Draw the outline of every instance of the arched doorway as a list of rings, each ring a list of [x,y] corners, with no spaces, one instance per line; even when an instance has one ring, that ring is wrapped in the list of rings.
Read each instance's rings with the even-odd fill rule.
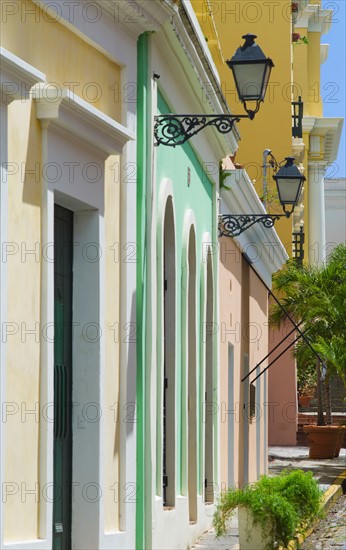
[[[188,356],[188,448],[188,485],[189,507],[189,518],[190,522],[197,522],[197,441],[196,437],[197,433],[196,402],[196,345],[197,341],[196,322],[196,242],[195,229],[191,227],[189,236],[188,255],[188,295],[187,306],[188,330],[187,334],[188,340],[187,344]]]
[[[214,317],[213,313],[214,307],[213,282],[213,278],[211,254],[209,249],[207,260],[206,298],[205,353],[205,422],[204,426],[205,446],[205,453],[204,462],[205,466],[204,497],[205,502],[211,503],[214,501],[213,480],[213,424],[214,412],[213,393],[214,395],[213,386],[213,321]]]
[[[176,444],[176,424],[175,420],[176,412],[175,402],[176,396],[175,390],[176,382],[175,366],[176,360],[176,280],[175,247],[174,220],[172,197],[169,197],[167,202],[164,221],[164,248],[163,259],[164,263],[163,276],[164,299],[163,318],[163,325],[164,333],[163,344],[164,348],[163,355],[164,362],[163,385],[163,434],[162,449],[163,453],[162,460],[162,485],[163,505],[167,507],[175,507],[175,466]]]

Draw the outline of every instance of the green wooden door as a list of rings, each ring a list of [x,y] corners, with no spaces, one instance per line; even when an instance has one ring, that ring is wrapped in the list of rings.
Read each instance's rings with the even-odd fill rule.
[[[54,215],[54,238],[55,242],[54,271],[54,307],[55,329],[54,358],[54,481],[53,522],[53,550],[69,550],[71,546],[71,526],[72,450],[72,253],[73,231],[73,212],[56,205]]]

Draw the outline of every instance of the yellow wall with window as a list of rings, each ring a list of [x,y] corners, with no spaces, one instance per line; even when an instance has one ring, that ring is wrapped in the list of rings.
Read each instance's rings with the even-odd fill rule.
[[[4,538],[6,542],[40,539],[40,500],[45,497],[45,488],[39,486],[40,455],[40,422],[51,421],[51,410],[47,404],[40,402],[40,340],[46,336],[40,320],[41,294],[41,265],[45,258],[41,238],[42,174],[44,170],[41,159],[42,137],[41,125],[37,119],[35,101],[29,98],[12,102],[8,109],[8,227],[7,264],[8,279],[7,326],[7,359],[6,372],[6,435],[6,458],[4,466]],[[29,0],[12,0],[11,12],[3,13],[1,27],[1,46],[47,75],[47,88],[68,89],[111,118],[121,122],[120,74],[122,69],[107,56],[58,21],[54,21],[35,4]],[[105,235],[111,244],[120,242],[119,210],[121,157],[110,157],[106,164],[105,189]],[[106,413],[105,428],[108,443],[101,456],[105,463],[105,481],[112,485],[119,474],[119,426],[114,423],[114,411]],[[105,313],[107,327],[118,323],[119,307],[119,262],[115,262],[111,251],[106,260],[105,283],[109,289]],[[106,369],[104,376],[113,383],[106,385],[106,397],[111,404],[119,401],[117,376],[119,363],[119,345],[110,329],[105,336]],[[105,531],[119,530],[119,505],[112,492],[105,492]],[[114,168],[115,161],[119,167],[116,182]]]

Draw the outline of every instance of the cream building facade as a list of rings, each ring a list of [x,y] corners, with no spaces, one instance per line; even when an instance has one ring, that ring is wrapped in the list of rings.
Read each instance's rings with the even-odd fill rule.
[[[2,403],[0,537],[1,548],[66,548],[70,538],[75,548],[135,548],[136,466],[136,303],[136,226],[132,221],[136,213],[136,119],[137,37],[157,24],[156,14],[136,4],[100,2],[95,3],[18,0],[1,4],[1,329],[1,399]]]

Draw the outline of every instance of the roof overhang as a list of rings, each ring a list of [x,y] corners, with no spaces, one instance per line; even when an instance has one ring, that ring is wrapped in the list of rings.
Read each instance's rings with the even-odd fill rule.
[[[185,114],[188,107],[188,114],[197,114],[216,115],[230,114],[223,96],[215,66],[209,65],[208,61],[210,54],[206,44],[198,34],[199,26],[196,18],[195,22],[198,29],[194,29],[190,20],[188,28],[186,19],[181,17],[179,12],[162,26],[162,31],[154,36],[155,46],[166,59],[166,63],[172,72],[171,64],[178,62],[184,74],[184,80],[181,84],[182,96],[175,99],[173,104],[177,114]],[[202,131],[215,154],[216,158],[221,159],[230,154],[234,154],[238,147],[239,134],[234,126],[232,131],[227,134],[221,134],[212,126]],[[160,89],[164,96],[170,97],[170,90],[167,77],[161,78],[159,84]],[[197,156],[201,150],[200,134],[191,138],[189,142],[195,149]],[[180,99],[184,99],[182,105]],[[185,85],[185,92],[182,90]]]
[[[125,28],[129,34],[136,38],[144,32],[154,31],[158,31],[167,18],[177,11],[177,8],[172,0],[162,0],[158,3],[151,0],[118,0],[114,1],[106,0],[95,0],[94,4],[99,6],[103,13],[112,21]],[[60,20],[61,14],[68,5],[68,2],[62,2],[63,6],[59,6],[59,2],[52,2],[49,0],[34,0],[32,1],[54,19]],[[69,10],[66,22],[73,25],[73,17],[69,15],[74,13],[72,8],[71,12]]]

